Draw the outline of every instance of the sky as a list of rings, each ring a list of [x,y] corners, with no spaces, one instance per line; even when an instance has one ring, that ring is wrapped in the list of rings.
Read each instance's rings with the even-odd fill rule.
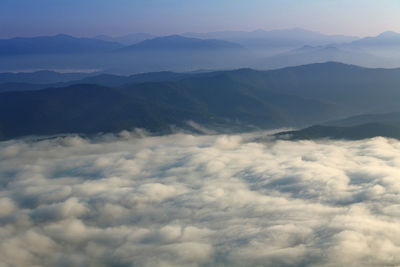
[[[115,36],[139,32],[145,32],[160,35],[174,34],[185,32],[205,32],[225,30],[251,30],[262,29],[266,30],[298,27],[329,34],[342,34],[358,36],[370,36],[389,30],[400,32],[400,1],[396,0],[255,0],[248,1],[238,0],[34,0],[0,0],[0,38],[23,36],[51,35],[61,33],[79,36],[94,36],[100,34]]]

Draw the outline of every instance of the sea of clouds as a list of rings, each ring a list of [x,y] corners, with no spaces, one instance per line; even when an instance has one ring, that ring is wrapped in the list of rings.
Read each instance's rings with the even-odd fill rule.
[[[255,266],[392,266],[400,264],[400,142],[392,139],[376,138],[359,141],[291,141],[259,140],[267,133],[256,133],[237,135],[203,135],[177,134],[155,137],[125,132],[118,136],[108,135],[91,139],[69,136],[40,140],[14,140],[0,143],[0,266]]]

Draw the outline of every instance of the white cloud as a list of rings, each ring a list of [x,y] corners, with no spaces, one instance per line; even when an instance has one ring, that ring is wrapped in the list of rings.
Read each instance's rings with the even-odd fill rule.
[[[123,266],[127,265],[144,266],[256,265],[271,266],[359,266],[400,265],[400,141],[381,138],[358,141],[256,141],[266,133],[235,135],[209,135],[197,136],[182,134],[158,137],[150,137],[138,131],[133,133],[125,132],[118,136],[107,135],[90,141],[75,135],[38,141],[16,140],[0,143],[0,262],[5,266],[43,265],[48,266]]]

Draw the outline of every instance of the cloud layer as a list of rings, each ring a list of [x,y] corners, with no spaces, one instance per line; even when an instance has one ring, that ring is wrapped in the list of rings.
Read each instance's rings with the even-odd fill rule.
[[[177,266],[227,265],[240,266],[356,266],[400,265],[400,141],[378,138],[361,141],[273,141],[255,142],[264,134],[193,136],[185,133],[161,137],[149,137],[125,132],[118,137],[105,136],[93,141],[73,136],[34,141],[10,141],[0,143],[0,266]]]

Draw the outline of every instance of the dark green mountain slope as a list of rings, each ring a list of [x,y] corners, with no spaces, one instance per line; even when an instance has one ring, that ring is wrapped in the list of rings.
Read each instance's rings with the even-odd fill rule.
[[[227,73],[227,75],[232,75],[234,80],[260,88],[266,89],[270,91],[295,95],[307,98],[316,99],[323,101],[340,105],[344,116],[348,116],[355,113],[372,113],[396,111],[400,102],[400,69],[368,69],[355,66],[332,62],[315,64],[270,71],[254,73],[249,70],[243,70]]]
[[[82,84],[94,84],[108,86],[126,86],[139,83],[151,82],[155,82],[174,81],[182,79],[185,77],[190,77],[192,74],[170,72],[168,71],[161,72],[157,72],[145,73],[136,74],[128,76],[121,76],[117,75],[103,74],[85,78],[80,80],[72,81],[65,85]]]
[[[324,123],[324,125],[333,126],[352,126],[376,122],[394,124],[400,125],[400,112],[391,112],[393,113],[371,114],[365,114],[354,116],[347,118],[339,120],[332,121]]]
[[[332,139],[336,139],[357,140],[376,137],[379,136],[400,139],[400,124],[395,124],[381,123],[377,122],[375,123],[369,123],[353,126],[344,127],[334,126],[325,126],[319,125],[313,126],[297,131],[293,131],[283,132],[276,134],[277,137],[286,139],[295,140],[302,140],[323,139],[327,138]]]
[[[197,83],[208,87],[207,77],[216,77],[213,82],[219,79],[220,86],[231,86],[228,84],[222,85],[226,80],[261,93],[267,91],[273,93],[290,95],[329,103],[337,107],[336,113],[330,118],[351,116],[355,114],[392,112],[398,110],[398,103],[400,103],[400,69],[369,69],[332,62],[315,64],[269,71],[258,71],[250,69],[245,69],[194,74],[185,74],[169,72],[163,72],[143,74],[128,76],[101,75],[78,80],[62,84],[50,84],[45,87],[60,87],[75,84],[95,84],[116,87],[124,87],[143,82],[156,82],[184,80],[193,85]],[[1,92],[8,89],[0,85]]]
[[[190,80],[178,82],[146,83],[133,85],[128,88],[119,89],[95,85],[75,85],[70,87],[20,92],[8,92],[0,94],[0,127],[3,139],[27,135],[45,135],[61,133],[83,133],[112,132],[139,127],[158,132],[167,131],[172,124],[183,128],[189,120],[209,125],[217,125],[229,127],[236,126],[243,128],[253,126],[264,128],[272,128],[293,125],[303,125],[308,122],[317,120],[331,112],[331,107],[321,102],[287,95],[267,92],[259,92],[233,82],[228,79],[224,80],[218,77],[210,77],[204,80]]]
[[[283,138],[294,139],[318,139],[322,138],[341,139],[348,139],[352,140],[376,137],[380,136],[400,139],[400,112],[393,112],[395,113],[373,114],[367,114],[355,116],[340,120],[327,122],[322,125],[317,125],[296,131],[278,133],[276,136]]]
[[[155,131],[164,131],[172,124],[183,128],[187,120],[191,120],[208,125],[229,127],[234,126],[244,129],[253,126],[263,128],[290,127],[300,127],[362,113],[387,112],[397,110],[400,102],[400,69],[368,69],[337,63],[325,63],[268,71],[259,71],[248,69],[202,73],[183,74],[168,72],[141,74],[130,76],[101,75],[71,82],[76,84],[65,88],[66,83],[56,84],[57,88],[26,92],[7,92],[0,94],[0,125],[4,139],[31,134],[48,134],[68,132],[94,133],[100,131],[117,131],[136,127],[140,127]],[[13,84],[15,90],[23,90],[24,84]],[[358,123],[377,122],[372,120]]]
[[[0,83],[0,93],[3,92],[8,92],[23,91],[27,91],[44,89],[49,87],[49,85],[38,84],[22,83]]]
[[[126,76],[107,74],[100,74],[68,73],[64,74],[50,71],[39,71],[41,72],[27,73],[0,73],[0,92],[37,90],[55,87],[64,87],[77,84],[92,84],[115,87],[128,86],[133,84],[149,82],[177,81],[186,77],[189,77],[200,74],[182,73],[178,73],[166,71],[160,72],[143,73]]]

